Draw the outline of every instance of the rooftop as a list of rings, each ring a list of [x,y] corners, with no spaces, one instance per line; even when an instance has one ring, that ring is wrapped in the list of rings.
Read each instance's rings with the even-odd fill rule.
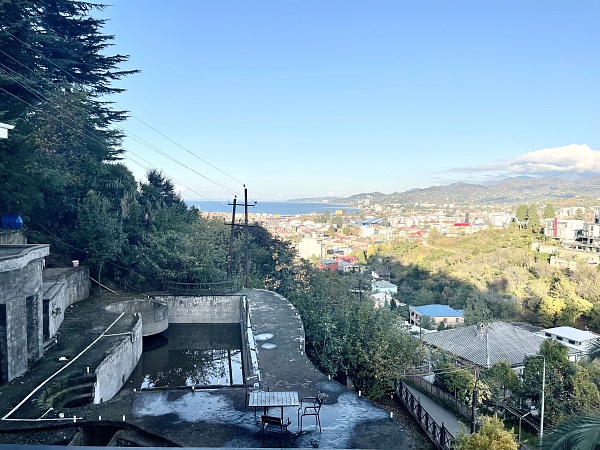
[[[415,307],[410,307],[410,309],[417,311],[421,315],[425,315],[433,317],[463,317],[463,310],[455,310],[447,305],[435,304],[431,305],[427,305]]]
[[[512,367],[521,365],[525,356],[538,353],[541,345],[546,340],[542,337],[518,327],[502,322],[494,322],[487,324],[481,324],[441,331],[423,336],[423,340],[431,345],[445,350],[454,355],[483,367],[490,367],[500,361],[508,361]]]
[[[593,333],[589,331],[580,330],[572,327],[566,326],[560,326],[562,327],[557,327],[543,330],[539,332],[540,336],[543,333],[548,333],[565,338],[581,342],[600,338],[600,335]]]

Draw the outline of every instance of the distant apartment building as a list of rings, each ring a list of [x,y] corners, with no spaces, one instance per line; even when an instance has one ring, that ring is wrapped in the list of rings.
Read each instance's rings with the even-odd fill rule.
[[[326,243],[321,240],[314,238],[306,237],[299,241],[297,248],[298,253],[302,258],[306,259],[310,259],[311,257],[324,258],[327,256]]]
[[[544,230],[545,235],[551,238],[563,241],[573,241],[582,235],[584,227],[585,221],[572,219],[560,219],[557,217],[545,219],[546,226]]]

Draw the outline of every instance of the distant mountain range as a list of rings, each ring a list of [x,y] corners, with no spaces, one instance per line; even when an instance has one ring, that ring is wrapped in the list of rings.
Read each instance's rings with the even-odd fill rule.
[[[289,201],[304,202],[323,202],[353,204],[369,199],[373,202],[385,204],[391,203],[402,204],[420,203],[468,205],[481,204],[510,204],[521,203],[530,204],[535,202],[554,201],[579,198],[583,201],[600,197],[600,176],[576,179],[519,177],[509,179],[487,186],[460,182],[442,186],[434,186],[426,188],[417,188],[406,191],[389,194],[378,192],[357,194],[347,198],[337,197],[326,197],[297,199]]]

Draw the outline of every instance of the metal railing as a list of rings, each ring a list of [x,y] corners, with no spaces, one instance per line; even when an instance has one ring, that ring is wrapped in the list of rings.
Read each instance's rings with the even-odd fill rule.
[[[237,288],[234,281],[228,281],[208,283],[192,283],[182,282],[164,281],[164,290],[171,295],[186,295],[190,296],[213,295],[226,295],[231,294],[237,291]]]
[[[440,425],[434,420],[420,403],[419,399],[414,396],[410,390],[409,391],[401,380],[396,387],[396,394],[400,400],[419,424],[438,450],[450,450],[456,438],[445,428],[443,421]]]
[[[471,420],[472,414],[471,408],[463,403],[459,402],[455,397],[426,380],[420,376],[408,374],[405,374],[405,378],[412,383],[413,383],[426,391],[436,397],[452,404],[456,411],[466,418]]]

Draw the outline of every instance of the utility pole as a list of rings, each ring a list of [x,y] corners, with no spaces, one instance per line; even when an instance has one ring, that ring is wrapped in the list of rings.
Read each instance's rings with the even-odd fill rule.
[[[477,384],[478,380],[478,371],[476,367],[474,370],[475,382],[473,392],[472,412],[471,427],[471,433],[475,433],[477,425],[477,412],[478,390]]]
[[[248,289],[249,267],[250,266],[249,259],[249,234],[248,227],[249,229],[248,216],[248,208],[249,206],[253,207],[256,206],[256,201],[252,204],[248,204],[248,194],[246,186],[244,184],[244,198],[245,218],[245,222],[243,226],[245,227],[245,266],[244,271],[245,281],[244,286]],[[234,197],[233,210],[231,234],[229,259],[232,260],[232,248],[233,238],[235,223],[234,224],[237,201],[237,197]],[[228,265],[228,279],[231,274],[231,270]]]
[[[233,205],[232,203],[233,209],[232,213],[231,228],[230,239],[228,259],[227,274],[227,280],[231,279],[232,265],[233,243],[234,234],[235,220],[236,212],[237,196],[234,196]]]

